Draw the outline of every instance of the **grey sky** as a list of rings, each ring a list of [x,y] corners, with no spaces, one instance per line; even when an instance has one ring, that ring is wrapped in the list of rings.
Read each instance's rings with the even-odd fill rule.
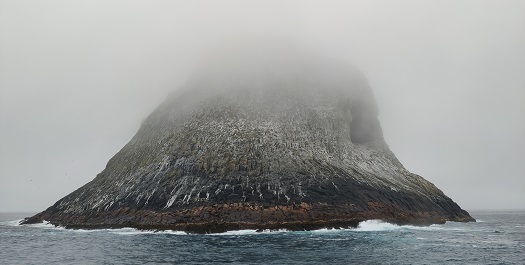
[[[262,35],[288,38],[331,56],[347,59],[363,70],[373,88],[380,110],[380,118],[387,142],[405,167],[431,181],[467,210],[525,208],[525,1],[226,1],[0,1],[0,211],[40,211],[92,179],[104,168],[107,161],[131,139],[142,121],[171,91],[181,85],[194,66],[209,49],[228,41]]]

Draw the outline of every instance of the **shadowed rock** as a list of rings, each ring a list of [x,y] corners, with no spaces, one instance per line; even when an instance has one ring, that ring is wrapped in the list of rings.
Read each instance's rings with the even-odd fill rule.
[[[450,221],[474,221],[472,217],[431,183],[405,169],[390,150],[384,140],[372,91],[361,74],[350,66],[321,58],[310,58],[291,50],[268,53],[259,50],[229,59],[219,58],[198,70],[185,86],[174,92],[146,119],[133,139],[109,161],[105,169],[92,181],[60,200],[43,212],[26,219],[24,223],[48,222],[70,228],[103,228],[134,227],[142,229],[170,229],[201,233],[218,232],[237,229],[270,229],[287,228],[293,230],[356,226],[358,222],[369,219],[378,219],[401,224],[429,224]]]

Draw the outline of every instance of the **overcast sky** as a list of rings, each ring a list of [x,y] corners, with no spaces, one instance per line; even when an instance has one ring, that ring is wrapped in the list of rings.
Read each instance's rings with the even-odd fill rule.
[[[525,209],[525,1],[303,1],[46,1],[0,0],[0,211],[40,211],[94,178],[105,166],[108,160],[129,141],[138,129],[141,122],[171,91],[182,85],[197,61],[211,48],[232,40],[258,36],[285,37],[332,56],[349,60],[363,70],[374,90],[386,141],[405,167],[431,181],[465,209]]]

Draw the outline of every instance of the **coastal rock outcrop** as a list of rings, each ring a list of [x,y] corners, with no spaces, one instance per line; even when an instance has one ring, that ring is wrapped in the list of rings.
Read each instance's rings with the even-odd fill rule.
[[[355,226],[362,220],[379,219],[400,224],[428,224],[449,221],[474,221],[472,217],[430,182],[406,170],[386,145],[378,117],[378,111],[372,91],[363,75],[347,64],[323,58],[308,58],[294,51],[265,53],[255,53],[230,59],[220,58],[196,71],[185,86],[172,93],[142,124],[138,132],[107,164],[106,168],[90,182],[60,200],[43,212],[26,219],[25,223],[47,222],[69,228],[107,228],[134,227],[142,229],[169,229],[200,233],[218,232],[237,229],[272,229],[285,228],[293,230]]]

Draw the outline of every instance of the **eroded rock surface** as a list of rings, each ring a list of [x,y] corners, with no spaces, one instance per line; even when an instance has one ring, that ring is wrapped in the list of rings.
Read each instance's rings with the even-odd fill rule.
[[[426,224],[453,221],[473,221],[472,217],[430,182],[406,170],[389,149],[383,138],[376,105],[371,89],[361,74],[346,65],[322,59],[267,57],[262,60],[255,60],[246,65],[238,62],[202,69],[182,88],[173,93],[146,119],[133,139],[109,161],[105,169],[92,181],[63,198],[43,212],[25,220],[26,224],[47,220],[53,224],[73,228],[135,227],[146,229],[171,229],[203,233],[248,228],[263,229],[286,228],[295,230],[355,226],[360,220],[381,219],[396,223]]]

